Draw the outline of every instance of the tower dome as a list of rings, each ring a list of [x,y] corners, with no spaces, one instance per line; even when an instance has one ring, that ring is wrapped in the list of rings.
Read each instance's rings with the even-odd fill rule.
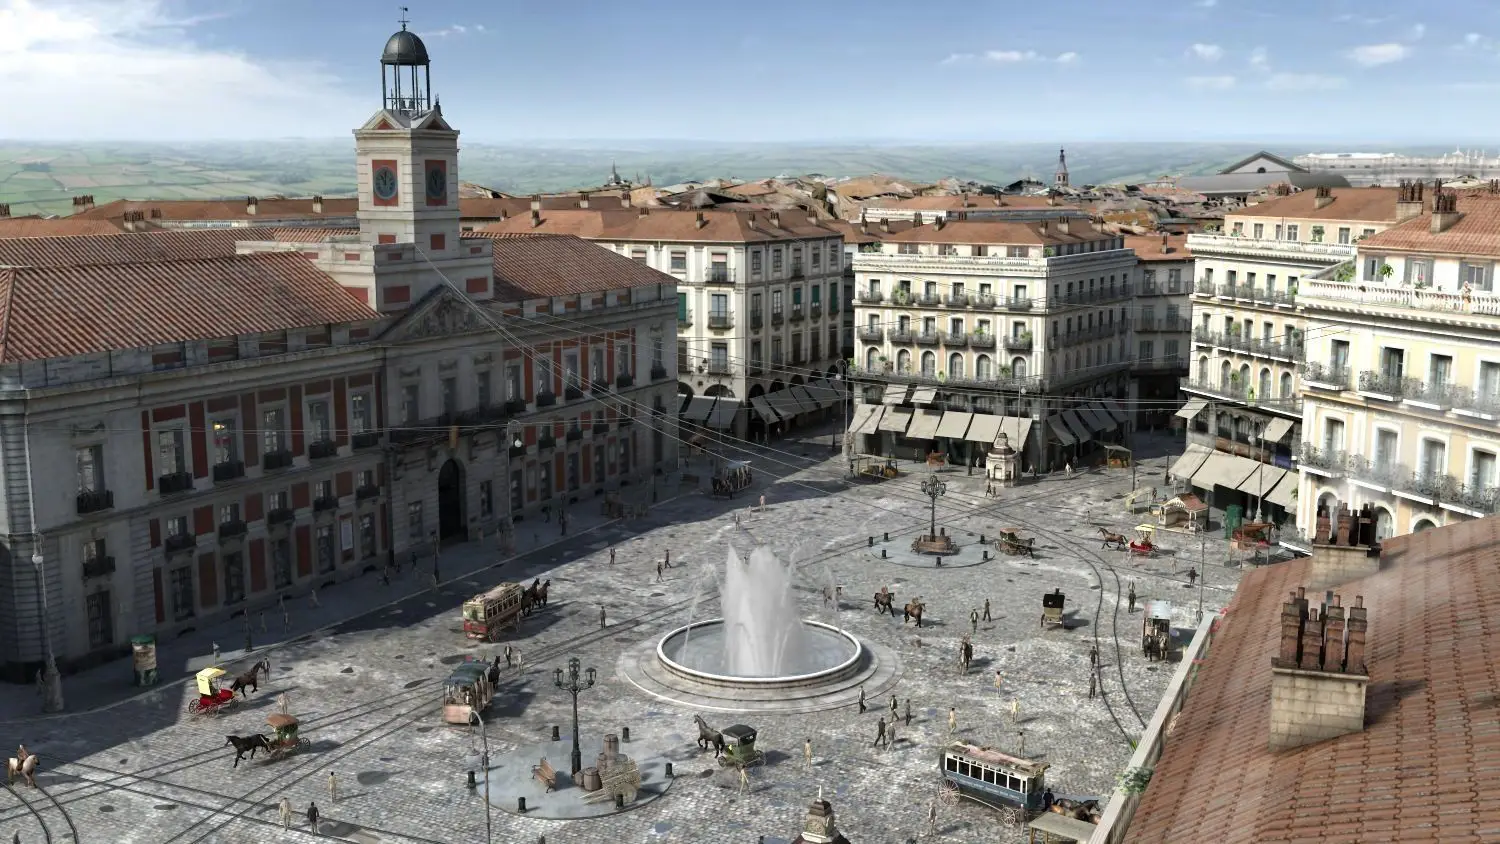
[[[400,114],[413,115],[424,114],[434,106],[431,90],[430,59],[425,45],[416,34],[408,30],[404,7],[401,21],[401,29],[389,38],[384,48],[381,59],[383,101],[385,109]]]
[[[416,34],[406,29],[404,22],[402,28],[388,39],[382,54],[381,65],[427,66],[429,62],[429,57],[424,43]]]

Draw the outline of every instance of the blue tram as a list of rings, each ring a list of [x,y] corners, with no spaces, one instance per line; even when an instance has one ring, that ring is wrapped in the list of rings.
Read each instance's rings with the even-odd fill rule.
[[[1049,764],[1010,755],[988,747],[981,747],[962,742],[953,742],[943,750],[940,763],[941,773],[948,787],[977,802],[997,807],[1016,806],[1031,812],[1042,811],[1046,787],[1043,776]]]

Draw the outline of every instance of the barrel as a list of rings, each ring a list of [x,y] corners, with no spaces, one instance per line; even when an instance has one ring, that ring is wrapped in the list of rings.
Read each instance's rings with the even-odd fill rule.
[[[599,769],[595,767],[588,767],[582,770],[581,787],[586,792],[596,792],[602,788],[602,782]]]

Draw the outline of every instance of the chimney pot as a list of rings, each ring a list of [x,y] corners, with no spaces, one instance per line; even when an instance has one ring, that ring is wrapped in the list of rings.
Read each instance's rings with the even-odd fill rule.
[[[578,204],[578,207],[582,209],[589,209],[590,194],[586,190],[580,193]]]
[[[530,215],[531,226],[534,228],[540,226],[542,221],[538,210],[532,208]]]
[[[10,218],[10,205],[5,203],[0,203],[0,218]]]
[[[1355,602],[1354,606],[1357,608],[1362,608],[1364,607],[1362,595],[1355,595]]]
[[[920,226],[924,225],[924,220],[923,216],[920,212],[916,212],[913,217],[913,222],[915,226]]]
[[[707,225],[706,215],[701,211],[696,214],[695,224],[696,228],[701,229]]]
[[[643,218],[649,215],[649,208],[643,206],[639,209],[638,216],[639,218]]]
[[[253,215],[258,213],[258,198],[250,195],[246,200],[246,213]]]
[[[945,225],[945,218],[939,215],[934,222],[934,226],[937,231],[941,231]]]
[[[532,195],[530,199],[530,209],[533,211],[541,211],[541,199],[540,195]]]
[[[771,227],[780,229],[781,227],[780,215],[778,211],[771,211],[769,215],[769,220]]]
[[[1305,587],[1299,586],[1296,591],[1296,597],[1299,601],[1305,598]]]
[[[312,198],[312,206],[314,213],[321,214],[323,211],[323,197],[320,195],[314,195]]]

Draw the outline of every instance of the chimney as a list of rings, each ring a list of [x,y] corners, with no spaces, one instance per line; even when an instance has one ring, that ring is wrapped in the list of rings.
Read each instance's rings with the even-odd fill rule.
[[[312,198],[312,209],[314,214],[323,214],[323,197],[320,195],[314,195]]]
[[[920,212],[916,212],[913,217],[913,222],[914,226],[920,226],[924,225],[924,220],[923,216]]]
[[[1059,232],[1065,235],[1070,234],[1070,226],[1068,218],[1064,217],[1059,217],[1057,221],[1057,228]]]
[[[1436,183],[1433,201],[1433,211],[1430,224],[1430,233],[1434,235],[1440,234],[1448,230],[1464,216],[1456,210],[1456,194],[1442,191],[1440,183]]]
[[[530,209],[535,212],[539,212],[541,209],[541,199],[540,195],[532,195],[530,199]]]
[[[631,194],[628,192],[623,192],[620,198],[622,209],[627,209],[633,206],[632,205]]]
[[[1299,587],[1281,609],[1281,639],[1277,657],[1273,657],[1269,746],[1273,751],[1291,749],[1364,730],[1366,694],[1369,679],[1364,662],[1365,635],[1367,619],[1362,596],[1356,596],[1354,607],[1344,610],[1340,595],[1330,594],[1322,608],[1308,608],[1305,587]]]
[[[961,208],[968,208],[970,204],[967,192],[961,192],[960,196],[961,200]]]
[[[1278,183],[1276,186],[1275,196],[1282,197],[1289,196],[1291,192],[1289,183]]]
[[[882,217],[879,222],[879,226],[882,233],[889,234],[891,231],[889,220],[888,218]]]
[[[943,229],[946,223],[945,217],[941,216],[937,216],[933,223],[935,230],[940,231]]]
[[[1396,206],[1396,222],[1398,223],[1415,218],[1422,213],[1423,205],[1423,183],[1406,180],[1401,180],[1398,185],[1398,194]]]
[[[706,216],[702,211],[696,213],[695,226],[698,230],[706,227],[707,223]]]
[[[757,218],[755,212],[751,211],[747,216],[746,223],[748,228],[757,229]]]
[[[0,203],[0,219],[8,218],[11,216],[10,205],[6,203]]]
[[[1379,547],[1374,542],[1374,514],[1368,508],[1355,515],[1344,505],[1336,512],[1331,513],[1321,507],[1317,512],[1312,561],[1308,576],[1315,588],[1336,585],[1377,572],[1379,568]]]
[[[1315,209],[1322,209],[1333,203],[1334,199],[1331,193],[1331,188],[1327,186],[1321,186],[1316,189],[1314,204]]]
[[[1051,207],[1056,206],[1056,194],[1052,193],[1048,193],[1048,206]]]
[[[534,209],[530,211],[530,223],[533,228],[541,226],[542,221],[539,210]]]
[[[579,194],[578,207],[581,209],[588,209],[590,196],[589,192],[584,191]]]
[[[1172,252],[1172,247],[1169,246],[1169,235],[1164,232],[1161,236],[1161,250],[1163,254],[1168,254]]]
[[[781,229],[781,221],[779,212],[774,210],[769,213],[769,220],[771,228]]]
[[[1042,220],[1039,225],[1039,232],[1044,235],[1048,233],[1048,223],[1046,220]]]
[[[859,223],[859,230],[861,234],[868,234],[868,224],[866,220],[862,218]]]
[[[162,219],[162,213],[160,208],[152,207],[154,208],[149,209],[149,217],[153,220],[158,220]]]
[[[994,197],[994,205],[998,207],[1003,206],[1003,196],[997,193]]]
[[[643,218],[650,215],[649,208],[643,206],[638,209],[638,218]]]
[[[253,196],[246,197],[246,213],[250,215],[256,215],[258,212],[258,198]]]
[[[499,221],[504,222],[508,217],[507,211],[503,207],[499,211]]]
[[[1492,179],[1488,181],[1487,189],[1489,194],[1494,195],[1500,195],[1500,179]]]

